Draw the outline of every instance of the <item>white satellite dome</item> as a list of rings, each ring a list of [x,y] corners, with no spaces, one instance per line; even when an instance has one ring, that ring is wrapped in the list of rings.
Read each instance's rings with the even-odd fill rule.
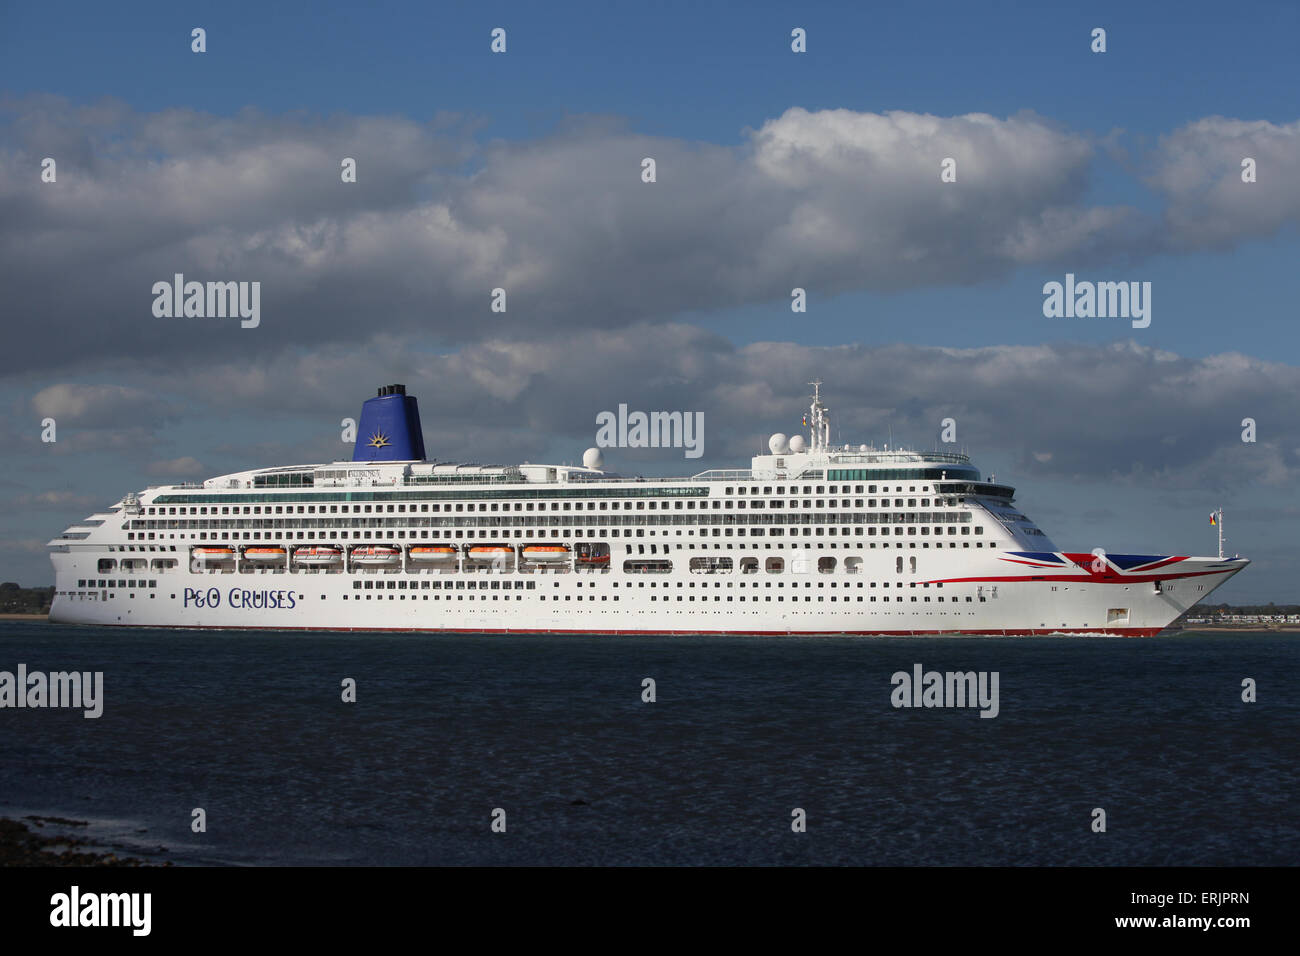
[[[775,433],[770,437],[768,445],[772,454],[777,455],[786,454],[789,450],[789,439],[784,433]]]
[[[804,452],[806,448],[806,441],[802,435],[794,435],[789,440],[789,448],[792,453],[798,454]]]
[[[599,470],[603,468],[604,461],[602,451],[598,448],[593,447],[587,449],[583,455],[583,463],[586,468],[595,470]]]

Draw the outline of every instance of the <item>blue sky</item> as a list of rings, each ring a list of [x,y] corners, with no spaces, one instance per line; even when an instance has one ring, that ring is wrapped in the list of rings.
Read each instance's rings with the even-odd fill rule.
[[[621,115],[645,131],[726,143],[789,106],[1007,113],[1032,108],[1071,126],[1159,131],[1213,113],[1289,119],[1294,111],[1294,40],[1300,14],[1292,3],[1239,3],[1227,17],[1220,3],[1089,3],[1085,9],[1025,3],[937,3],[917,4],[626,2],[407,4],[161,3],[6,5],[0,80],[8,91],[56,92],[79,99],[118,95],[143,111],[181,105],[225,115],[253,103],[269,111],[387,111],[424,119],[441,110],[474,111],[488,118],[490,135],[528,138],[567,111]],[[205,26],[211,42],[205,60],[191,57],[187,38],[192,26]],[[485,57],[490,28],[506,27],[510,43],[506,57]],[[786,58],[790,28],[808,29],[809,55]],[[1097,25],[1108,29],[1108,52],[1102,57],[1089,53],[1088,32]]]
[[[69,522],[145,483],[339,454],[336,425],[382,382],[406,380],[424,396],[430,452],[441,457],[577,459],[590,440],[592,408],[699,406],[716,426],[702,466],[735,465],[765,433],[797,424],[809,371],[843,370],[828,386],[849,440],[874,438],[888,419],[896,434],[931,444],[937,415],[955,413],[980,464],[1021,486],[1021,501],[1062,547],[1207,553],[1209,507],[1225,504],[1234,547],[1260,561],[1220,593],[1226,600],[1300,600],[1291,548],[1297,455],[1300,150],[1295,4],[923,4],[165,4],[6,5],[0,8],[0,275],[6,334],[21,346],[0,372],[0,404],[9,411],[0,579],[49,580],[40,545]],[[268,320],[258,334],[150,323],[133,290],[170,275],[229,263],[232,278],[265,278]],[[1122,320],[1044,318],[1041,287],[1070,271],[1082,279],[1151,281],[1154,321],[1141,331]],[[960,152],[955,215],[947,230],[936,175],[890,161],[894,134],[926,168],[949,148]],[[499,322],[474,304],[499,275],[514,275],[512,317]],[[651,187],[602,173],[652,150],[661,180]],[[1230,168],[1243,148],[1262,154],[1254,193],[1233,192]],[[610,465],[654,474],[695,470],[698,463],[644,455]],[[53,408],[65,424],[57,450],[34,440],[34,421]],[[350,195],[337,189],[337,156],[360,152],[361,180]],[[39,190],[32,163],[59,155],[61,190]],[[1257,446],[1236,439],[1243,416],[1261,419]],[[810,313],[791,314],[787,289],[808,287]],[[957,350],[948,382],[926,377],[948,358],[932,350]],[[491,28],[507,29],[508,53],[488,52]],[[807,29],[808,53],[789,52],[794,26]],[[207,53],[189,51],[193,26],[207,29]],[[1107,29],[1107,53],[1090,53],[1090,31]],[[959,118],[988,113],[989,128]],[[1096,365],[1095,382],[1071,373]],[[745,391],[762,375],[762,399]]]

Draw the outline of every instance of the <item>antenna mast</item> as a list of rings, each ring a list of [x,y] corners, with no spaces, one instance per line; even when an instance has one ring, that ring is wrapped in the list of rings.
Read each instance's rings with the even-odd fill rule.
[[[821,403],[819,389],[822,381],[806,383],[814,387],[814,394],[811,406],[808,422],[810,430],[810,450],[814,452],[825,451],[829,445],[829,426],[828,408]]]

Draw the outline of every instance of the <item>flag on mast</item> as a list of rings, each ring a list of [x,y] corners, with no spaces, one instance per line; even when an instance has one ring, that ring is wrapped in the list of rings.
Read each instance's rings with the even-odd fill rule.
[[[1216,526],[1218,522],[1217,521],[1217,513],[1211,511],[1210,516],[1210,522],[1212,526]]]

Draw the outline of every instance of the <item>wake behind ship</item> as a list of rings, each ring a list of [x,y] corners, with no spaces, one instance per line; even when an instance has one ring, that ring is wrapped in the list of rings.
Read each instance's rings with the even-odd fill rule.
[[[352,461],[251,470],[188,484],[149,487],[74,525],[48,544],[57,576],[51,621],[94,625],[331,630],[633,634],[1155,634],[1247,565],[1247,559],[1060,551],[1014,504],[1014,488],[983,480],[966,455],[829,445],[829,417],[816,389],[807,419],[809,436],[776,434],[748,469],[707,471],[687,478],[627,478],[605,471],[599,450],[588,449],[582,465],[487,466],[426,460],[417,401],[393,384],[364,404]]]

